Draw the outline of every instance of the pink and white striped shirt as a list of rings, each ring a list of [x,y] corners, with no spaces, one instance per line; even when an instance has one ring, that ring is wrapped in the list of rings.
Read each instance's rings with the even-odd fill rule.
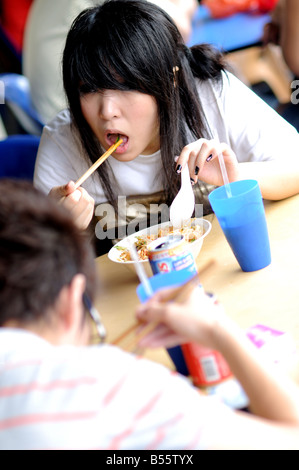
[[[207,446],[207,438],[217,421],[228,420],[232,412],[213,398],[201,396],[186,379],[157,364],[125,353],[117,348],[106,345],[91,347],[54,346],[37,336],[22,330],[0,328],[0,450],[37,449],[161,450],[187,450],[200,449]]]

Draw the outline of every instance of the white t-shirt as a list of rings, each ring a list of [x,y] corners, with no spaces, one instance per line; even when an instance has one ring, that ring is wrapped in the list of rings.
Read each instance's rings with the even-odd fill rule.
[[[272,160],[280,160],[287,164],[288,160],[294,158],[299,158],[299,136],[295,128],[285,121],[270,107],[232,74],[223,74],[223,85],[208,81],[198,84],[198,91],[209,127],[215,138],[228,144],[235,153],[239,162],[254,162]],[[84,160],[78,137],[71,131],[69,111],[65,110],[44,128],[37,159],[34,180],[36,186],[46,193],[53,187],[66,184],[71,179],[75,181],[91,166]],[[124,196],[134,196],[150,194],[163,190],[161,177],[162,167],[160,152],[147,156],[141,155],[131,162],[120,162],[113,158],[109,158],[109,163],[116,179],[116,194]],[[82,185],[95,200],[96,204],[104,203],[106,199],[98,176],[95,174]]]
[[[228,422],[233,412],[213,397],[204,397],[184,378],[155,363],[131,355],[111,346],[78,347],[70,346],[53,346],[41,338],[24,330],[0,328],[0,450],[54,449],[133,450],[186,450],[207,448],[211,442],[214,426]]]

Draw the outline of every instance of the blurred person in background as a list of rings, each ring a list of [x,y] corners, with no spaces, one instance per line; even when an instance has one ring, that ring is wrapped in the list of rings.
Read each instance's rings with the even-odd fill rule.
[[[195,12],[198,7],[198,0],[149,0],[153,3],[161,7],[172,17],[181,33],[184,40],[187,43],[191,33],[192,25],[192,19]]]
[[[299,131],[299,52],[299,0],[279,0],[278,4],[271,14],[272,20],[264,27],[264,44],[273,43],[280,46],[285,62],[294,76],[294,80],[291,85],[290,90],[290,103],[278,106],[277,111]]]
[[[21,61],[22,57],[24,32],[29,10],[34,0],[0,0],[0,61],[1,73],[22,73],[22,68]]]
[[[49,121],[60,111],[66,107],[63,89],[61,67],[62,53],[66,36],[72,22],[75,18],[83,9],[101,4],[105,0],[54,0],[50,1],[40,0],[35,0],[29,13],[25,31],[23,55],[23,74],[29,79],[31,90],[32,101],[35,108],[39,113],[45,123]]]
[[[280,0],[271,14],[272,21],[265,26],[264,33],[264,43],[272,43],[280,45],[286,63],[295,76],[299,77],[299,56],[298,52],[299,48],[299,4],[298,0]]]

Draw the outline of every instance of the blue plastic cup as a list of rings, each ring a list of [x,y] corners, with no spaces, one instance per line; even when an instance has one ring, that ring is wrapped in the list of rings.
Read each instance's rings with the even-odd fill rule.
[[[149,280],[153,292],[156,292],[161,289],[171,287],[177,287],[188,281],[192,277],[194,276],[194,273],[191,273],[187,270],[181,270],[179,271],[173,271],[166,273],[162,273],[152,276]],[[166,349],[178,372],[183,375],[188,376],[189,372],[186,364],[182,350],[180,346],[174,346],[176,347]],[[139,284],[137,288],[137,294],[141,302],[143,303],[148,300],[149,297],[146,292],[142,284]]]
[[[266,267],[271,263],[271,255],[269,239],[264,207],[261,192],[257,181],[253,180],[244,180],[230,183],[232,197],[228,197],[225,186],[220,187],[211,192],[209,196],[209,201],[230,246],[242,270],[246,272],[256,271]]]

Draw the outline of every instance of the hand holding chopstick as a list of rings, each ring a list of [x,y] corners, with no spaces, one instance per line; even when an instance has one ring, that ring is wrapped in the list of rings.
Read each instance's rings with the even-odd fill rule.
[[[97,161],[76,181],[75,186],[75,190],[79,188],[94,172],[118,147],[123,141],[122,139],[118,139]]]
[[[182,285],[174,289],[172,289],[168,296],[164,297],[163,302],[164,303],[172,302],[173,301],[177,303],[184,303],[188,298],[191,294],[194,288],[198,287],[200,282],[200,278],[204,275],[215,265],[215,261],[211,260],[194,276]],[[139,329],[143,324],[142,322],[138,321],[134,324],[113,341],[111,344],[118,345],[126,339],[131,334]],[[140,335],[136,336],[126,348],[126,350],[130,350],[136,346],[140,339],[151,331],[152,331],[156,328],[157,324],[154,323],[147,326],[149,328],[145,328]]]
[[[71,212],[76,204],[76,210],[79,215],[75,215],[76,222],[79,228],[83,230],[87,228],[94,214],[94,200],[80,187],[92,174],[116,149],[123,141],[119,139],[78,179],[76,183],[71,182],[62,187],[53,188],[50,193],[54,197],[59,200],[59,204],[66,204]],[[75,199],[76,193],[74,192],[78,190],[85,194],[85,198],[80,198]],[[83,223],[80,224],[79,217],[84,217]],[[84,207],[79,209],[78,204]],[[67,197],[71,195],[71,199]]]

